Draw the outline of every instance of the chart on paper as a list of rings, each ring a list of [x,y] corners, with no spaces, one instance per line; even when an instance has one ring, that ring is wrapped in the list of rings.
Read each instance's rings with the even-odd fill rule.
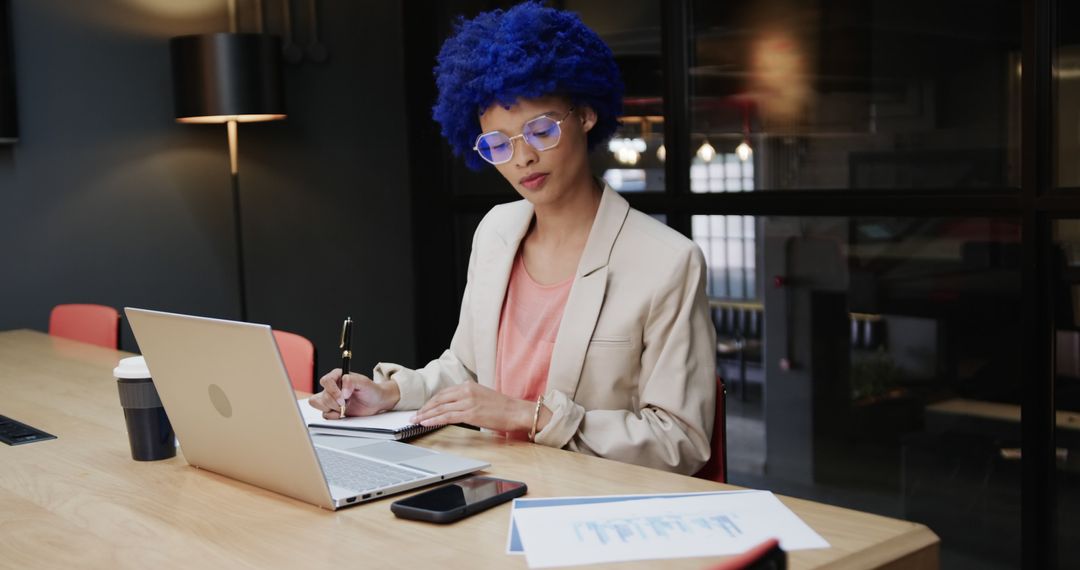
[[[582,545],[607,545],[614,542],[627,544],[636,542],[667,541],[671,539],[695,536],[704,539],[733,539],[742,536],[743,532],[734,519],[735,515],[701,512],[701,513],[607,519],[608,520],[596,520],[574,521],[574,532]]]
[[[515,510],[513,514],[528,563],[532,568],[619,561],[733,554],[744,551],[771,537],[778,538],[786,550],[829,547],[826,542],[769,492],[751,491],[731,494],[656,498],[630,501],[541,507]]]

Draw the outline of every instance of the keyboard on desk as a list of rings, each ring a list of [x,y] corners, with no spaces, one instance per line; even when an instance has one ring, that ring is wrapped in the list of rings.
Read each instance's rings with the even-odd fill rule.
[[[316,447],[316,451],[328,482],[336,486],[361,492],[390,487],[397,484],[415,480],[424,477],[424,473],[366,459],[324,448]]]
[[[0,441],[9,445],[18,445],[51,439],[56,439],[56,436],[7,417],[0,414]]]

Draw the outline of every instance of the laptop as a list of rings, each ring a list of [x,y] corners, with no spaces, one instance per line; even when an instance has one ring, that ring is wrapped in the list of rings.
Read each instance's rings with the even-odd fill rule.
[[[298,405],[309,405],[296,397],[269,326],[130,308],[124,308],[164,406],[189,464],[324,508],[334,509],[375,499],[488,468],[490,464],[395,441],[309,434]]]

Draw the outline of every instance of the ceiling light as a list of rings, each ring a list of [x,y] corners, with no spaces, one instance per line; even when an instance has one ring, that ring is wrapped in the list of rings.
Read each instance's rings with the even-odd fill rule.
[[[699,148],[696,153],[699,158],[705,162],[710,162],[716,156],[716,151],[714,147],[706,140]]]
[[[736,153],[741,161],[745,162],[750,159],[753,153],[752,149],[748,142],[744,140],[736,149]]]

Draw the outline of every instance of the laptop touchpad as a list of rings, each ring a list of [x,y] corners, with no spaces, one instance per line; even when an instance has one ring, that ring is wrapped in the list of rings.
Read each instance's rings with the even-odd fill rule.
[[[478,467],[474,461],[446,454],[432,454],[432,455],[403,463],[400,465],[432,473],[445,473],[460,472],[476,470]]]
[[[389,462],[397,463],[433,454],[433,452],[420,447],[389,441],[376,444],[356,447],[348,449],[347,451],[361,455],[371,457]]]

